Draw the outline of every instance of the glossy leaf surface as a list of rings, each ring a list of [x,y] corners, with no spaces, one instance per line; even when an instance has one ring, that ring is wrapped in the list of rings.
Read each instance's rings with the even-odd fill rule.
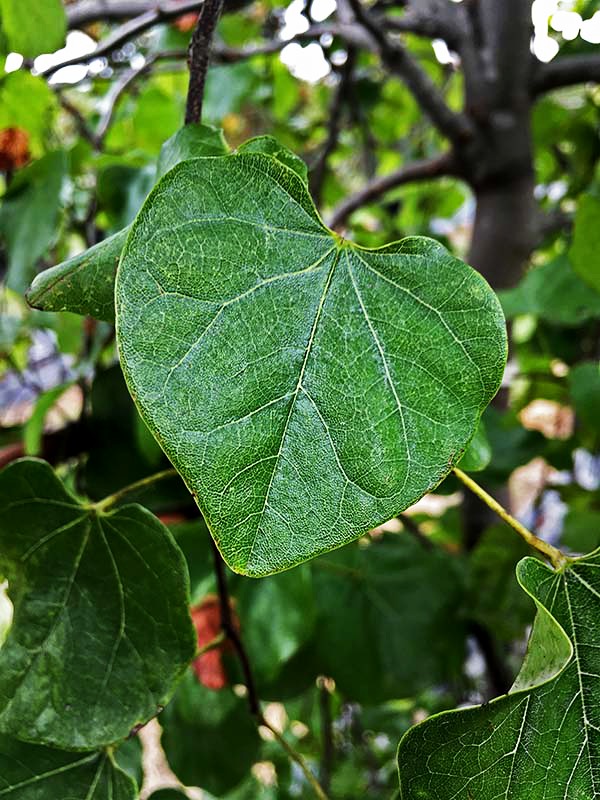
[[[153,717],[170,698],[176,683],[195,652],[195,636],[188,612],[187,572],[181,553],[167,530],[148,510],[130,504],[106,515],[81,504],[67,492],[47,463],[31,459],[15,462],[0,473],[0,562],[15,610],[13,624],[0,653],[0,731],[25,740],[70,749],[91,749],[126,738],[133,727]]]
[[[378,250],[364,250],[325,229],[300,178],[268,156],[249,154],[184,162],[169,173],[154,190],[134,223],[117,274],[117,328],[121,361],[130,390],[143,417],[192,491],[228,564],[236,571],[257,576],[282,570],[348,542],[413,503],[443,478],[469,442],[481,413],[498,388],[507,354],[504,323],[497,299],[480,276],[430,239],[410,238]]]
[[[511,693],[486,705],[437,715],[409,731],[401,742],[399,750],[401,797],[410,800],[421,798],[436,800],[503,797],[520,800],[579,800],[598,796],[600,781],[600,709],[597,700],[600,666],[600,552],[574,562],[559,574],[530,557],[520,562],[517,572],[521,585],[536,600],[538,611],[525,662]]]

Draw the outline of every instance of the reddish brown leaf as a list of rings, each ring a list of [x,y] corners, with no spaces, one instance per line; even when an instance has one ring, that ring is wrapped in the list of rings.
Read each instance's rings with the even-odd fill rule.
[[[182,33],[187,33],[191,32],[194,28],[196,24],[198,17],[198,12],[189,12],[177,18],[174,22],[174,26]]]
[[[19,128],[14,127],[11,127],[0,130],[0,171],[13,171],[25,165],[30,160],[29,143],[29,136],[27,132]]]
[[[199,682],[210,689],[219,690],[227,686],[229,682],[222,659],[223,653],[231,649],[230,642],[224,641],[223,643],[196,658],[192,665]],[[202,648],[214,640],[221,632],[221,615],[219,598],[215,595],[207,595],[200,604],[192,608],[192,619],[196,629],[198,638],[198,647]],[[235,626],[239,628],[239,622],[232,607],[232,615]]]

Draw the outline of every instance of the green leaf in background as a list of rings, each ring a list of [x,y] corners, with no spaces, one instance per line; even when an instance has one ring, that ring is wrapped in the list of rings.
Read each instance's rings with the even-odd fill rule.
[[[137,788],[133,782],[114,762],[109,753],[70,753],[25,743],[0,735],[0,797],[10,800],[135,800],[138,796]]]
[[[127,227],[102,241],[91,248],[39,274],[27,292],[27,301],[32,307],[47,311],[69,311],[114,323],[114,287],[116,270],[121,253],[129,231]],[[181,161],[202,155],[221,155],[227,152],[227,147],[221,130],[204,125],[188,125],[181,129],[163,145],[157,164],[157,179]]]
[[[306,163],[294,153],[286,147],[279,143],[273,136],[267,135],[263,135],[252,138],[245,142],[237,149],[237,153],[262,153],[273,157],[292,170],[301,178],[304,183],[308,183],[308,169]]]
[[[179,130],[169,139],[162,146],[157,165],[157,178],[161,177],[180,162],[196,157],[219,156],[227,154],[229,149],[221,129],[201,124],[188,124]]]
[[[526,626],[532,622],[534,614],[534,606],[529,596],[522,591],[515,577],[515,569],[518,562],[530,552],[526,543],[518,537],[513,535],[506,525],[498,524],[485,530],[474,548],[468,555],[468,601],[465,609],[469,619],[487,627],[500,641],[510,641],[523,636]]]
[[[560,256],[545,264],[529,270],[516,288],[498,292],[506,317],[511,319],[520,314],[533,314],[543,320],[555,325],[574,326],[582,324],[591,319],[600,318],[600,295],[590,291],[589,287],[574,271],[566,256]]]
[[[268,155],[247,154],[221,158],[192,160],[173,168],[153,191],[133,225],[116,276],[117,337],[124,374],[140,412],[193,493],[228,564],[233,570],[255,576],[280,571],[348,542],[407,507],[440,482],[466,448],[482,412],[499,387],[506,356],[506,335],[499,303],[481,276],[430,239],[406,239],[376,251],[364,250],[325,229],[300,178]]]
[[[366,546],[355,544],[315,561],[313,566],[316,600],[319,611],[319,665],[324,673],[334,678],[341,692],[359,702],[374,703],[393,698],[409,696],[426,686],[451,679],[459,673],[465,655],[465,627],[459,611],[463,603],[463,583],[455,561],[440,549],[430,549],[404,532],[396,535],[390,534]]]
[[[38,396],[34,408],[30,417],[24,426],[24,432],[23,437],[24,449],[26,456],[36,456],[40,454],[45,421],[47,415],[50,410],[64,393],[73,383],[62,384],[44,392]]]
[[[43,154],[54,113],[58,107],[58,102],[54,93],[42,77],[31,75],[29,71],[19,70],[4,76],[0,82],[0,129],[12,127],[20,128],[28,134],[30,151],[34,158],[39,158]],[[22,101],[25,96],[28,102]]]
[[[596,361],[577,364],[570,369],[568,377],[569,390],[576,413],[580,422],[596,434],[600,434],[600,417],[599,413],[600,385],[600,363]]]
[[[66,14],[61,0],[0,0],[0,21],[10,49],[28,58],[33,58],[42,53],[51,53],[64,46],[66,33]]]
[[[117,266],[129,229],[125,229],[102,241],[91,248],[57,265],[38,274],[26,294],[27,301],[32,307],[47,311],[69,311],[109,322],[114,322],[114,284]]]
[[[492,451],[491,446],[487,437],[483,420],[480,420],[479,424],[472,439],[469,443],[465,452],[459,463],[460,468],[467,472],[480,471],[486,468],[490,463],[492,456]]]
[[[297,569],[283,574],[271,576],[261,581],[243,580],[235,591],[238,613],[244,633],[244,639],[253,666],[262,681],[270,681],[276,678],[283,667],[309,639],[314,630],[317,615],[311,571],[308,566],[302,566]]]
[[[573,242],[569,252],[569,258],[573,266],[574,271],[591,287],[600,293],[600,197],[590,194],[584,194],[579,199],[575,220],[573,236]]]
[[[24,292],[33,276],[36,262],[46,251],[56,236],[59,218],[61,188],[67,171],[68,162],[66,152],[55,151],[19,171],[2,200],[0,207],[0,236],[5,239],[8,258],[8,270],[7,285],[18,292]]]
[[[202,686],[197,680],[193,672],[189,669],[180,685],[174,698],[159,719],[163,728],[162,744],[169,763],[178,778],[186,785],[199,787],[220,797],[238,785],[247,775],[253,763],[257,760],[261,741],[255,723],[248,710],[246,699],[237,697],[230,688],[215,691]]]
[[[527,558],[520,562],[517,571],[519,582],[537,603],[538,611],[524,664],[510,694],[485,705],[437,715],[409,731],[401,741],[398,754],[402,799],[425,798],[436,800],[503,797],[513,800],[580,800],[597,797],[600,784],[600,706],[597,701],[600,664],[600,552],[596,552],[571,563],[562,572],[555,572],[535,559]]]
[[[0,654],[0,731],[24,740],[69,749],[92,749],[126,738],[132,729],[157,714],[170,698],[176,683],[195,652],[196,638],[189,614],[188,579],[183,557],[167,529],[146,509],[132,504],[106,514],[81,505],[65,489],[48,464],[29,458],[9,464],[0,474],[0,546],[2,571],[9,581],[9,595],[14,605],[14,620]]]

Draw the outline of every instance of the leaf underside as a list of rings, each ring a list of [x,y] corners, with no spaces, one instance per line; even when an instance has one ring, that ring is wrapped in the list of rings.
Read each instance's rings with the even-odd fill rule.
[[[246,154],[219,158],[204,158],[182,163],[160,181],[134,223],[118,269],[116,290],[117,334],[122,367],[141,414],[198,501],[225,560],[233,570],[256,576],[277,572],[346,543],[409,506],[439,482],[459,458],[474,431],[481,413],[499,387],[506,356],[504,320],[497,300],[481,276],[431,240],[413,237],[377,250],[361,249],[323,227],[301,178],[266,155]]]
[[[69,749],[89,750],[127,738],[132,728],[154,716],[165,705],[195,651],[195,635],[189,615],[188,580],[183,557],[168,531],[152,514],[139,506],[128,505],[106,515],[82,506],[66,491],[47,463],[27,458],[5,468],[0,475],[0,568],[9,581],[9,593],[14,606],[14,620],[7,639],[0,651],[0,731],[23,740]]]
[[[556,573],[530,557],[520,562],[517,572],[521,585],[537,601],[538,613],[524,666],[510,694],[483,706],[443,713],[410,730],[401,741],[398,755],[402,799],[407,800],[466,800],[470,798],[509,798],[513,800],[587,800],[600,797],[600,706],[597,701],[600,677],[600,550]]]

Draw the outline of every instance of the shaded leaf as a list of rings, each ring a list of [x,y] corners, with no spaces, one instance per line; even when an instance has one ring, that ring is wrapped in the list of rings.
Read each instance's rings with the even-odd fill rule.
[[[459,674],[465,651],[465,628],[458,612],[463,602],[463,583],[454,560],[442,551],[426,549],[406,534],[398,534],[367,546],[353,545],[314,562],[316,603],[320,610],[319,629],[319,661],[322,672],[334,678],[340,691],[353,700],[365,703],[376,703],[387,699],[411,695],[428,685],[451,680]]]
[[[0,736],[0,797],[10,800],[75,800],[135,800],[138,796],[137,788],[133,782],[115,763],[108,753],[71,753],[24,743],[5,736]]]
[[[309,639],[314,632],[317,614],[311,570],[305,565],[292,571],[269,577],[261,581],[241,580],[235,591],[240,618],[243,625],[244,641],[260,683],[273,681],[285,665]]]
[[[27,458],[6,467],[0,474],[0,545],[3,571],[9,582],[9,593],[15,609],[12,627],[0,653],[0,730],[21,739],[71,749],[90,749],[126,738],[132,728],[154,716],[169,699],[177,681],[195,652],[195,637],[188,611],[188,579],[183,557],[166,528],[143,507],[130,505],[106,514],[81,504],[67,492],[47,463]]]
[[[600,295],[590,291],[589,286],[575,273],[566,256],[560,256],[545,264],[534,268],[527,273],[516,288],[502,291],[499,295],[506,316],[511,319],[519,314],[532,314],[552,324],[571,326],[579,325],[589,320],[600,317]]]
[[[129,230],[124,229],[81,253],[37,275],[26,294],[27,301],[32,307],[47,311],[69,311],[109,322],[114,322],[114,284],[117,265]]]
[[[600,553],[596,551],[557,573],[531,557],[521,561],[517,569],[518,581],[537,603],[538,611],[525,662],[510,694],[483,706],[440,714],[409,731],[401,741],[398,754],[402,797],[432,799],[507,797],[513,800],[547,800],[551,797],[569,800],[597,797],[600,784],[600,705],[596,702],[600,670]]]
[[[27,293],[27,300],[32,307],[47,311],[70,311],[114,323],[114,287],[117,265],[129,231],[127,227],[81,253],[56,266],[44,271],[37,276]],[[202,125],[188,125],[181,129],[163,145],[158,161],[156,177],[158,178],[181,161],[202,155],[220,155],[227,152],[227,147],[221,130]],[[141,196],[135,203],[134,215],[155,178],[142,171],[140,179]]]
[[[529,553],[529,547],[518,537],[513,535],[506,525],[499,524],[485,530],[475,547],[469,554],[468,566],[469,592],[467,611],[469,618],[474,620],[487,627],[499,639],[509,641],[522,636],[527,625],[531,623],[534,615],[534,606],[529,597],[520,588],[515,576],[515,569],[518,562]]]
[[[2,199],[0,210],[0,233],[6,242],[8,257],[8,270],[7,285],[18,292],[24,291],[31,280],[36,262],[45,252],[56,236],[59,217],[61,187],[67,170],[67,155],[60,150],[47,155],[18,172],[9,189]]]
[[[571,368],[568,377],[570,394],[579,420],[597,434],[600,434],[600,419],[598,413],[598,408],[600,397],[600,363],[596,362],[583,362]]]
[[[170,765],[177,776],[185,785],[198,786],[218,796],[222,796],[239,784],[249,772],[259,753],[260,740],[256,726],[249,712],[246,699],[237,697],[230,688],[215,693],[198,683],[192,672],[188,671],[173,700],[160,717],[163,728],[162,743]]]
[[[579,198],[573,234],[573,242],[569,252],[569,258],[573,266],[574,271],[591,287],[600,293],[600,227],[598,223],[600,216],[600,197],[590,194],[585,194]]]
[[[499,386],[506,354],[504,322],[496,298],[482,278],[430,239],[407,239],[372,252],[358,247],[325,229],[300,178],[268,156],[250,154],[185,162],[169,172],[151,194],[134,225],[117,272],[117,335],[124,374],[142,415],[195,496],[230,568],[256,577],[285,569],[351,540],[412,504],[445,476],[471,439],[482,411]]]
[[[490,443],[487,437],[483,420],[480,420],[479,424],[472,439],[469,443],[465,452],[459,463],[460,468],[467,472],[484,470],[489,464],[492,457],[492,452]]]

